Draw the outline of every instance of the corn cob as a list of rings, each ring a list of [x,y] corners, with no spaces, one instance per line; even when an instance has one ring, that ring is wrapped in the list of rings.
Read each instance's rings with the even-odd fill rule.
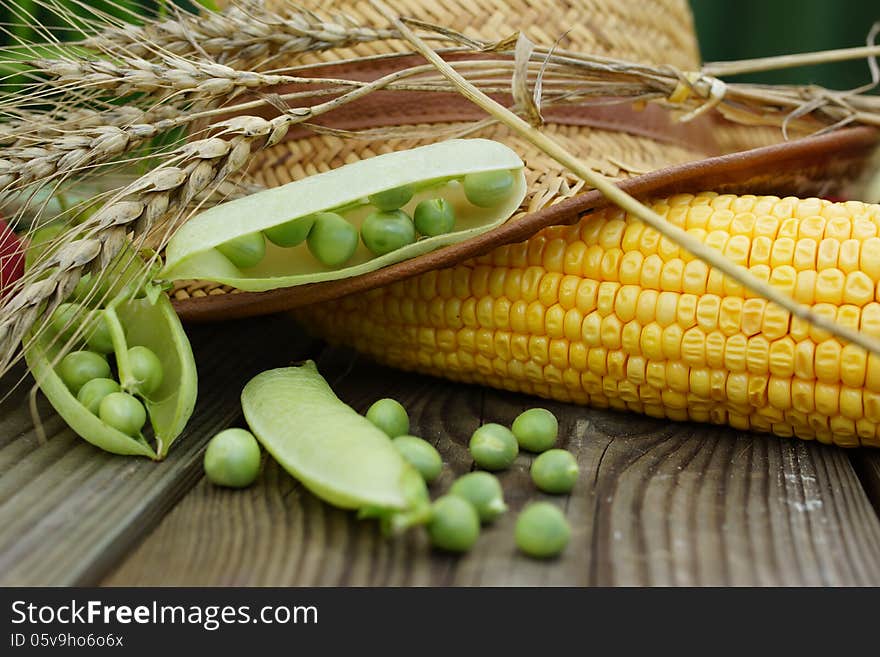
[[[585,216],[577,224],[547,228],[522,243],[502,246],[477,259],[301,311],[301,317],[327,339],[348,344],[379,361],[400,368],[597,407],[636,411],[656,417],[714,423],[847,446],[880,445],[880,357],[844,343],[751,293],[616,207]],[[877,337],[880,331],[880,205],[810,199],[684,193],[651,203],[655,211],[822,315]]]

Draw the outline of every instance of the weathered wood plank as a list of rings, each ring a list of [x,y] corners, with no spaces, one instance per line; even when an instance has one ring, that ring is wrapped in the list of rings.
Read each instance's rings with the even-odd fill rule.
[[[880,583],[880,551],[863,548],[880,540],[880,524],[843,451],[814,444],[687,425],[669,425],[668,438],[643,450],[631,435],[611,442],[600,469],[596,492],[597,506],[594,578],[598,584],[717,585],[839,585]]]
[[[286,320],[276,318],[193,328],[189,331],[198,363],[200,382],[199,401],[191,422],[165,461],[156,464],[146,459],[110,455],[82,441],[69,430],[42,397],[39,406],[49,441],[41,446],[37,441],[25,399],[31,380],[20,386],[0,409],[0,586],[94,584],[147,533],[199,478],[201,452],[208,437],[240,416],[238,395],[245,381],[257,371],[301,357],[311,343]],[[11,384],[24,370],[19,370],[3,382]],[[278,353],[285,344],[286,353]]]
[[[814,444],[594,410],[407,374],[376,366],[341,350],[328,350],[318,364],[342,399],[362,412],[378,397],[391,396],[401,400],[411,413],[412,430],[437,445],[447,465],[431,493],[441,494],[455,477],[473,467],[465,446],[471,433],[482,421],[510,422],[522,409],[543,403],[560,417],[562,444],[576,454],[584,475],[571,496],[553,497],[535,492],[527,474],[532,457],[522,453],[513,467],[500,475],[511,511],[486,530],[474,550],[461,558],[433,552],[420,531],[392,540],[382,538],[374,525],[321,503],[268,459],[258,484],[246,491],[223,491],[202,480],[104,583],[110,584],[247,585],[663,585],[880,584],[880,524],[843,451]],[[572,544],[560,559],[541,563],[516,554],[512,538],[516,512],[532,499],[550,499],[564,508],[573,528]]]
[[[880,515],[880,450],[870,449],[863,450],[854,450],[850,453],[851,461],[868,496],[871,501],[876,512]]]

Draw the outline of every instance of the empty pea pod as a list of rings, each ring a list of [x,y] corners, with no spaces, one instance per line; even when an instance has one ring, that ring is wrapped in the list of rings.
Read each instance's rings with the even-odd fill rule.
[[[168,280],[191,279],[210,280],[252,292],[355,276],[471,238],[504,223],[519,207],[527,191],[522,160],[505,145],[486,139],[459,139],[377,156],[212,207],[189,220],[179,229],[166,247],[166,262],[159,276]],[[422,201],[444,199],[449,205],[448,211],[454,218],[454,227],[448,232],[424,236],[377,255],[361,242],[341,259],[315,257],[314,218],[326,212],[339,216],[351,225],[351,234],[358,235],[366,218],[383,209],[399,210],[410,218]],[[243,237],[258,232],[268,235],[264,257],[242,268],[224,254]],[[483,179],[492,184],[480,194]],[[301,243],[308,234],[309,245]]]
[[[337,398],[311,360],[301,366],[276,369],[261,373],[246,384],[241,395],[242,407],[248,426],[259,441],[281,466],[318,497],[339,508],[360,510],[364,516],[377,516],[390,528],[395,529],[427,521],[431,511],[427,490],[420,473],[403,458],[384,432]]]
[[[76,398],[76,394],[90,382],[66,381],[59,368],[67,340],[55,331],[43,331],[33,336],[25,351],[25,358],[38,385],[53,407],[73,431],[97,447],[116,454],[145,456],[155,459],[164,458],[172,442],[183,430],[194,408],[197,391],[196,367],[189,342],[169,299],[155,289],[148,292],[134,283],[144,275],[144,264],[125,251],[126,264],[105,272],[113,283],[106,289],[113,298],[103,307],[82,309],[105,322],[112,342],[120,390],[137,395],[144,408],[152,430],[153,442],[149,442],[138,430],[129,430],[140,422],[129,422],[128,433],[101,418],[100,407],[107,396],[124,394],[112,389],[113,379],[107,379],[107,372],[100,370],[89,381],[103,380],[106,390]],[[158,360],[160,374],[156,377],[153,356]],[[151,376],[144,385],[143,370]],[[145,353],[149,362],[145,369],[143,363]]]

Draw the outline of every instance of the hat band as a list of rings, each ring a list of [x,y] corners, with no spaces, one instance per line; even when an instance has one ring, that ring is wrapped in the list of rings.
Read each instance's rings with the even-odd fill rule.
[[[630,99],[598,97],[589,103],[559,105],[542,108],[544,123],[594,128],[650,138],[658,142],[672,144],[710,156],[722,153],[713,132],[713,119],[708,113],[686,123],[673,121],[668,110],[651,103],[637,110]],[[461,95],[456,93],[378,90],[357,101],[340,106],[311,123],[329,129],[353,131],[387,127],[425,124],[471,122],[486,119],[486,113]],[[322,65],[309,70],[309,76],[371,81],[402,69],[424,63],[417,55],[397,58]],[[297,126],[289,131],[287,139],[301,139],[314,135],[306,126]],[[506,106],[512,106],[512,96],[508,94],[492,94],[494,99]],[[281,86],[272,90],[279,94],[294,90],[294,86]],[[326,101],[327,95],[316,97],[315,103]]]

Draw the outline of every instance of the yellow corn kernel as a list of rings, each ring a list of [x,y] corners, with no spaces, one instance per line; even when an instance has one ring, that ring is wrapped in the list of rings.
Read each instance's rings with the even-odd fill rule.
[[[479,258],[327,304],[311,306],[297,312],[326,338],[345,342],[388,364],[541,396],[681,420],[688,418],[844,445],[880,445],[880,358],[841,340],[755,295],[624,211],[610,208],[595,212],[574,225],[546,228],[522,243],[502,246]],[[809,199],[703,194],[680,194],[653,205],[670,222],[824,318],[880,338],[880,206]]]

